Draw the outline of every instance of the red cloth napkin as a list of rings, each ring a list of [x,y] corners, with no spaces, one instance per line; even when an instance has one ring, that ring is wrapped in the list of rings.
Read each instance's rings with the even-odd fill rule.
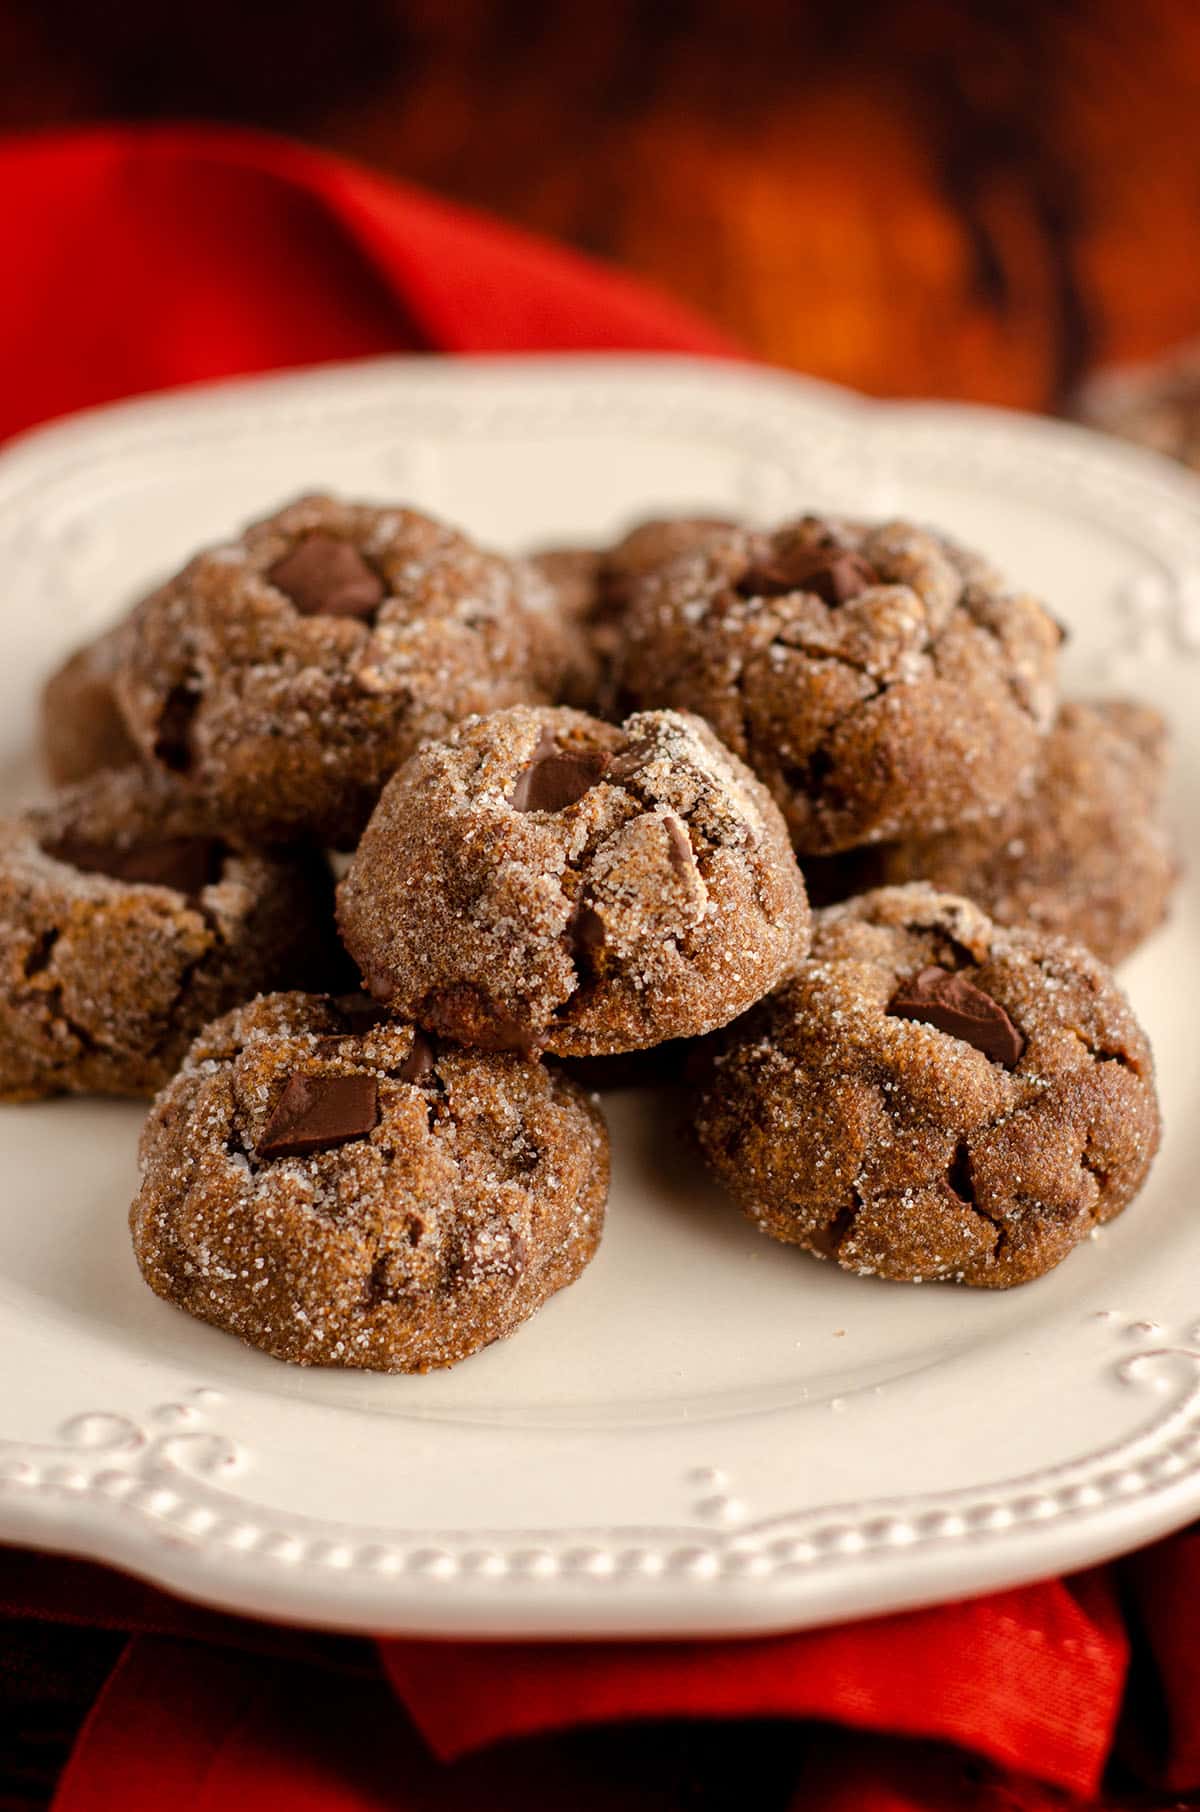
[[[462,353],[622,349],[734,354],[739,349],[692,312],[618,274],[320,152],[253,133],[169,127],[150,129],[107,128],[0,142],[0,192],[4,199],[8,279],[0,302],[4,379],[0,389],[0,437],[54,415],[134,393],[195,380],[387,352],[430,349]]]
[[[1005,1812],[1062,1805],[1064,1794],[1112,1805],[1167,1805],[1158,1792],[1200,1790],[1200,1536],[1185,1533],[1113,1569],[846,1627],[737,1642],[566,1644],[367,1643],[271,1628],[178,1603],[137,1582],[86,1564],[0,1549],[0,1812],[33,1805],[74,1738],[53,1802],[58,1812],[227,1812],[358,1812],[370,1808],[659,1812],[688,1807],[820,1808],[832,1812],[927,1812],[971,1804]],[[739,350],[679,305],[584,261],[312,150],[240,131],[102,129],[0,143],[9,279],[0,295],[5,381],[0,388],[0,435],[88,403],[189,380],[394,350],[668,349],[734,355]]]

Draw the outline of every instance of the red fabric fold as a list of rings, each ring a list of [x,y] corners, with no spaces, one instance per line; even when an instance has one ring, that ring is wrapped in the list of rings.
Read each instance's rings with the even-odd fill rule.
[[[1131,1708],[1134,1726],[1129,1747],[1133,1764],[1173,1793],[1200,1790],[1200,1531],[1192,1528],[1129,1557],[1121,1566],[1136,1637],[1147,1650],[1139,1700]]]
[[[194,380],[398,351],[669,350],[735,355],[735,345],[681,305],[564,250],[447,205],[334,156],[259,134],[213,128],[106,128],[0,143],[0,191],[5,199],[9,280],[2,307],[5,379],[0,389],[0,437],[67,410]]]
[[[372,1812],[377,1808],[670,1812],[671,1807],[792,1803],[798,1812],[938,1812],[962,1804],[1036,1812],[1068,1793],[1093,1795],[1110,1754],[1131,1649],[1111,1570],[851,1626],[739,1642],[568,1644],[359,1643],[260,1625],[179,1603],[134,1580],[82,1563],[0,1549],[0,1672],[26,1728],[38,1704],[38,1678],[18,1679],[31,1628],[59,1627],[65,1644],[84,1626],[132,1634],[78,1738],[55,1801],[57,1812],[210,1812],[252,1805],[256,1812]],[[10,280],[0,297],[6,381],[0,388],[0,434],[73,408],[179,382],[396,350],[660,349],[735,355],[738,348],[679,305],[586,261],[313,150],[251,133],[169,127],[146,130],[107,128],[0,143]],[[1120,1573],[1135,1643],[1126,1750],[1178,1792],[1200,1787],[1200,1535],[1188,1534],[1125,1563]],[[775,1797],[758,1798],[768,1759]]]
[[[633,1718],[800,1718],[951,1741],[980,1755],[1082,1794],[1094,1790],[1103,1771],[1119,1709],[1128,1649],[1111,1586],[1105,1577],[1093,1574],[1074,1591],[1056,1580],[963,1603],[787,1636],[719,1643],[665,1643],[450,1645],[382,1642],[383,1667],[436,1753],[450,1758],[505,1737]]]

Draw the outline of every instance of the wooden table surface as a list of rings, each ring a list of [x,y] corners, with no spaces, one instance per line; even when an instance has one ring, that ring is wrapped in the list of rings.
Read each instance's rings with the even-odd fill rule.
[[[291,132],[612,259],[678,293],[770,359],[880,393],[933,393],[1054,408],[1094,364],[1157,353],[1200,331],[1200,0],[680,0],[485,4],[483,0],[348,0],[256,5],[224,0],[189,9],[136,0],[105,10],[78,0],[0,0],[0,129],[100,118],[212,117]]]

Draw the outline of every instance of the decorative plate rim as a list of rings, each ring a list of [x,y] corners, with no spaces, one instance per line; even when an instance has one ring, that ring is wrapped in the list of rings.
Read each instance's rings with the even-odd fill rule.
[[[969,1551],[971,1590],[1091,1559],[1183,1521],[1200,1507],[1200,1316],[1172,1336],[1153,1320],[1100,1310],[1127,1346],[1107,1363],[1121,1384],[1160,1392],[1157,1409],[1123,1438],[1034,1471],[957,1490],[831,1503],[748,1521],[737,1514],[735,1489],[719,1467],[689,1470],[696,1519],[651,1527],[388,1530],[255,1504],[236,1484],[247,1455],[221,1425],[224,1393],[199,1385],[140,1412],[85,1408],[36,1441],[0,1439],[0,1532],[5,1538],[107,1559],[187,1595],[230,1609],[345,1628],[442,1633],[685,1633],[779,1628],[956,1594],[956,1559]],[[1142,646],[1148,627],[1190,656],[1200,645],[1196,571],[1200,534],[1200,484],[1155,455],[1071,426],[963,404],[877,403],[790,376],[689,358],[602,356],[453,361],[456,384],[520,383],[532,370],[563,383],[558,400],[498,396],[492,424],[538,426],[569,418],[572,433],[611,410],[615,371],[625,373],[618,418],[687,419],[693,432],[741,433],[771,457],[796,434],[798,416],[822,426],[826,462],[886,463],[889,443],[899,437],[907,458],[969,478],[1000,474],[1155,543],[1160,581],[1121,605],[1130,650]],[[416,386],[416,429],[454,433],[457,402],[439,392],[439,365],[400,358],[200,385],[92,410],[19,436],[0,453],[0,521],[35,487],[51,507],[76,472],[169,445],[183,456],[240,423],[246,437],[302,418],[345,425],[383,411],[389,375]],[[0,1336],[18,1338],[22,1311],[0,1296]],[[487,412],[470,417],[474,434],[487,433]],[[881,1573],[881,1557],[904,1558]]]

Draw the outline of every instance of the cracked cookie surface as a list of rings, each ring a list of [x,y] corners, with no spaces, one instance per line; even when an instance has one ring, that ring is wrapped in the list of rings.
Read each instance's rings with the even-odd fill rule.
[[[285,1361],[395,1372],[423,1371],[452,1364],[513,1330],[584,1269],[600,1239],[608,1180],[608,1140],[599,1107],[561,1073],[513,1055],[463,1050],[371,1010],[366,1001],[284,993],[260,999],[207,1027],[151,1111],[141,1141],[141,1186],[130,1212],[134,1249],[145,1279],[161,1297]]]
[[[863,1274],[912,1281],[943,1278],[997,1289],[1029,1281],[1054,1266],[1096,1226],[1118,1215],[1140,1189],[1157,1148],[1160,1126],[1149,1044],[1109,971],[1080,945],[1029,931],[998,927],[968,900],[919,884],[878,890],[815,915],[813,953],[794,979],[727,1033],[702,1094],[695,1124],[706,1159],[741,1207],[766,1232]]]
[[[518,707],[461,724],[445,741],[425,745],[389,783],[338,892],[338,923],[371,993],[396,1011],[469,1044],[534,1048],[572,1056],[612,1054],[702,1033],[724,1024],[779,982],[808,949],[809,917],[804,885],[778,811],[763,788],[697,718],[674,712],[643,712],[616,726],[571,710]]]
[[[874,525],[809,516],[768,534],[742,528],[714,532],[700,545],[643,574],[631,588],[616,671],[617,696],[624,706],[668,706],[698,712],[765,783],[784,813],[798,852],[819,854],[971,820],[1002,807],[1033,763],[1054,708],[1054,676],[1061,629],[1035,599],[1008,592],[985,561],[940,537],[900,521]]]
[[[550,699],[569,655],[548,586],[526,564],[480,550],[462,534],[412,510],[355,504],[317,495],[300,499],[247,529],[237,540],[201,552],[174,578],[134,608],[119,634],[117,701],[144,760],[180,777],[241,833],[276,840],[312,835],[340,847],[353,843],[390,772],[426,737],[442,734],[462,716],[524,700]]]
[[[329,868],[319,855],[281,852],[244,853],[224,845],[177,784],[131,768],[99,775],[61,794],[49,805],[0,822],[0,1096],[12,1100],[62,1093],[150,1094],[170,1076],[195,1033],[211,1018],[266,987],[331,976],[339,969]]]
[[[1124,960],[1165,918],[1179,868],[1164,821],[1163,802],[1167,763],[1167,727],[1156,710],[1130,701],[1064,704],[1043,744],[1037,767],[999,815],[941,834],[913,838],[845,859],[844,890],[924,879],[947,891],[966,893],[996,920],[1078,939],[1108,964]]]

